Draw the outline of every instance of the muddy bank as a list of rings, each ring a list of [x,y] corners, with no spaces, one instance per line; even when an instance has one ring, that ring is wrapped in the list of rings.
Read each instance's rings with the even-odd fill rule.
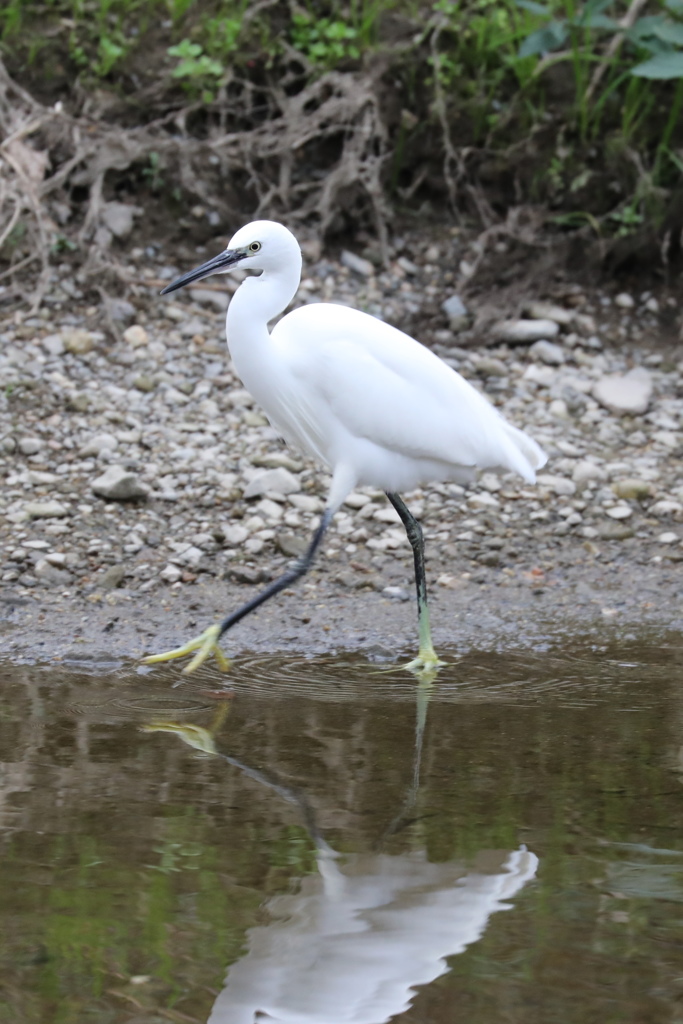
[[[451,660],[473,649],[496,650],[545,647],[573,636],[587,637],[597,644],[635,633],[683,630],[683,588],[679,568],[640,567],[634,581],[634,567],[626,559],[607,565],[581,564],[534,579],[501,581],[492,570],[484,571],[477,582],[465,581],[455,590],[432,587],[432,616],[435,645]],[[0,601],[0,658],[14,661],[106,663],[137,658],[182,643],[255,592],[255,588],[208,580],[191,587],[149,596],[118,590],[97,601],[80,598],[61,599],[37,592],[21,599],[5,591]],[[286,652],[309,655],[351,650],[366,653],[370,662],[383,662],[413,655],[416,647],[416,624],[412,598],[403,600],[368,591],[352,591],[329,580],[329,567],[323,561],[306,586],[290,591],[235,628],[224,648],[235,660],[232,670],[238,674],[241,655]],[[181,662],[174,667],[154,669],[177,676]],[[399,577],[407,578],[407,565]]]

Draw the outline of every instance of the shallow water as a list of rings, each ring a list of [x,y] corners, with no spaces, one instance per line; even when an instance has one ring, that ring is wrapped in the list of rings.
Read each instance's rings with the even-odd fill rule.
[[[228,680],[208,671],[173,688],[179,672],[83,662],[49,667],[0,666],[0,1021],[27,1024],[199,1022],[249,1024],[255,1019],[314,1024],[449,1023],[680,1021],[683,985],[683,638],[669,636],[501,655],[474,651],[444,671],[435,687],[420,687],[395,668],[385,672],[357,657],[239,659]]]

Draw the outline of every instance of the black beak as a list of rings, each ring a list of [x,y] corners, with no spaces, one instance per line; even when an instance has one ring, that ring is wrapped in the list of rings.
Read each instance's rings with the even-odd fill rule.
[[[160,294],[165,295],[177,290],[189,284],[225,270],[236,264],[246,256],[246,252],[239,250],[225,250],[217,256],[209,260],[200,266],[186,273],[165,287]]]

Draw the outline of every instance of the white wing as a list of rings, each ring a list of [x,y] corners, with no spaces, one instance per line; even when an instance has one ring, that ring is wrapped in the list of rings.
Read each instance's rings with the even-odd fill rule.
[[[364,438],[379,446],[412,458],[434,460],[458,466],[511,469],[533,482],[535,469],[544,463],[545,455],[533,440],[505,420],[483,395],[429,350],[399,330],[357,310],[328,303],[307,305],[289,314],[274,328],[272,339],[284,352],[289,370],[300,385],[292,394],[296,424],[309,423],[317,436],[314,448],[312,436],[307,443],[318,453],[327,430],[333,426],[331,418],[354,436]]]

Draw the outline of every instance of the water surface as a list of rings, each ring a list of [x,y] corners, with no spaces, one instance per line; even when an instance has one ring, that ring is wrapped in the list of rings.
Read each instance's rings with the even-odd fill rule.
[[[83,663],[0,667],[0,1021],[45,1024],[195,1022],[250,1024],[256,1018],[305,1024],[379,1024],[391,1017],[402,1024],[521,1022],[666,1022],[680,1019],[683,990],[683,640],[672,635],[510,654],[472,652],[442,672],[437,686],[422,689],[397,669],[382,671],[358,657],[239,659],[228,681],[209,671],[176,687],[177,668],[142,673],[134,667]]]

